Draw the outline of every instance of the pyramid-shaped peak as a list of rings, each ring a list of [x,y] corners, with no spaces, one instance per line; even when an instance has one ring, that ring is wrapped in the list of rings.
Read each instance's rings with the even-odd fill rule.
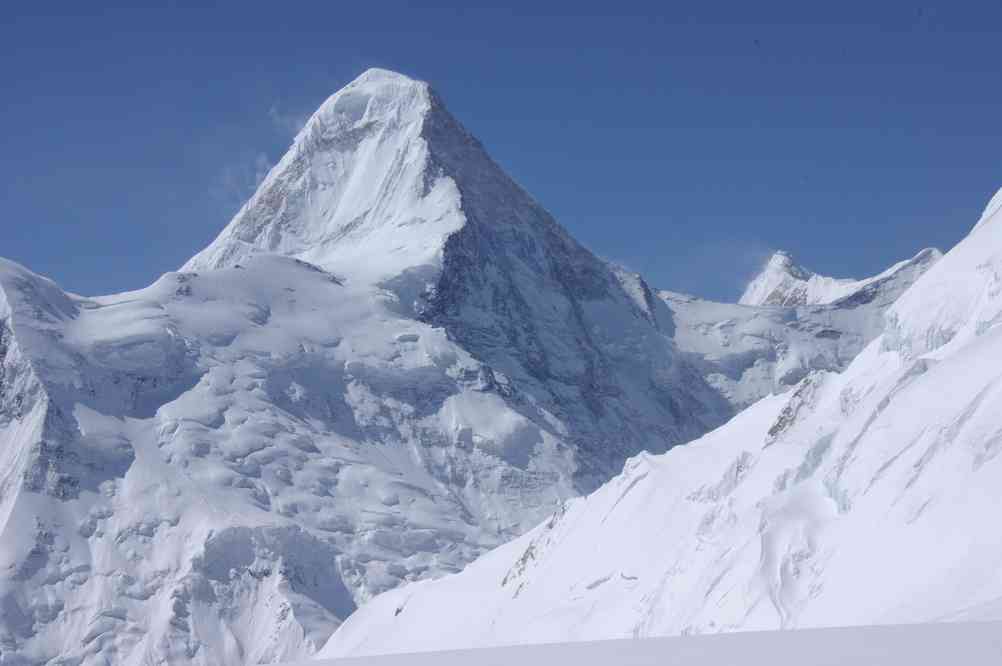
[[[428,84],[386,69],[368,69],[325,101],[305,124],[287,153],[271,171],[255,193],[212,244],[185,264],[185,270],[201,270],[233,265],[258,252],[285,254],[344,272],[350,265],[380,278],[419,265],[435,263],[445,237],[463,225],[456,188],[433,166],[424,130],[436,107]]]
[[[256,253],[277,253],[307,261],[345,277],[351,283],[392,285],[396,293],[408,292],[407,301],[433,283],[443,266],[446,240],[468,224],[510,231],[514,226],[523,227],[529,244],[565,243],[574,250],[552,250],[557,254],[576,253],[579,248],[556,228],[554,220],[491,159],[478,141],[449,113],[427,83],[387,70],[371,68],[326,100],[298,134],[293,145],[220,235],[184,266],[184,270],[204,270],[236,265]]]
[[[802,305],[804,299],[803,286],[817,277],[810,271],[797,264],[790,253],[782,250],[777,250],[770,256],[761,269],[749,283],[738,303],[745,305]]]

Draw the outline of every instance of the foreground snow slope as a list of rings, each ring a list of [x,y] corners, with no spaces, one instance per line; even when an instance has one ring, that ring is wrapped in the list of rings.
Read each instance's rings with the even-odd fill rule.
[[[662,666],[666,664],[683,664],[687,666],[733,666],[737,664],[767,664],[771,666],[844,666],[848,664],[864,666],[940,666],[947,663],[959,663],[965,666],[996,666],[1002,651],[1002,622],[984,622],[816,629],[776,632],[746,632],[720,635],[599,641],[489,648],[447,652],[432,652],[303,662],[312,666],[488,666],[551,666],[555,664],[572,664],[576,666]]]
[[[813,372],[790,393],[766,398],[698,441],[659,456],[643,454],[628,462],[624,473],[588,497],[572,500],[532,532],[482,557],[458,575],[411,585],[380,596],[355,613],[335,634],[321,654],[339,656],[526,643],[784,628],[1002,618],[1002,543],[994,523],[1002,492],[1002,293],[1002,215],[991,206],[972,233],[927,272],[889,309],[887,330],[861,353],[842,374]]]

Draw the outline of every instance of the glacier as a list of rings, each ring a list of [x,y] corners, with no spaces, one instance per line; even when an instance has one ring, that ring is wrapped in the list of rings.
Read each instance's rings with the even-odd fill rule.
[[[207,248],[145,289],[94,298],[73,294],[15,262],[0,259],[0,662],[16,664],[250,664],[307,658],[319,649],[347,617],[409,583],[452,574],[526,533],[580,495],[600,496],[633,455],[671,452],[713,430],[753,403],[778,404],[818,373],[842,371],[875,338],[919,346],[890,308],[911,284],[943,263],[932,249],[848,290],[830,302],[726,304],[654,289],[644,279],[598,258],[574,239],[497,165],[427,84],[384,70],[370,70],[323,103],[246,204]],[[686,480],[667,479],[682,490],[703,474],[694,466]]]

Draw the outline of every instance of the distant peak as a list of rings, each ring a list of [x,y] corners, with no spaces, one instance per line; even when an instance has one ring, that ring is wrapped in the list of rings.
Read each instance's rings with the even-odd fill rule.
[[[839,285],[853,282],[849,280],[839,280],[818,275],[796,263],[791,254],[783,250],[777,250],[770,257],[759,272],[749,283],[739,301],[742,305],[769,305],[792,306],[823,302],[830,297],[829,291],[839,291]]]
[[[923,271],[937,261],[943,254],[936,248],[926,248],[917,253],[914,257],[897,263],[881,273],[865,279],[837,278],[819,275],[797,264],[789,253],[781,250],[773,253],[758,274],[749,283],[739,301],[743,305],[791,307],[834,303],[863,288],[913,268]]]

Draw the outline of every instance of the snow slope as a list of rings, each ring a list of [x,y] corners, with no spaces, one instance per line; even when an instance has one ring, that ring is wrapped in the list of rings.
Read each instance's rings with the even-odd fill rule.
[[[769,629],[1002,618],[1002,543],[993,524],[1002,496],[1002,433],[998,416],[1002,411],[1002,220],[998,208],[989,208],[972,233],[918,279],[888,311],[888,327],[841,374],[819,371],[806,376],[791,393],[765,398],[700,440],[658,456],[642,454],[628,462],[622,474],[591,495],[573,500],[528,534],[487,554],[456,575],[409,585],[380,596],[355,613],[334,635],[321,654],[339,656],[528,643]]]
[[[995,666],[1002,651],[1002,626],[997,622],[980,622],[820,629],[776,632],[749,632],[700,636],[597,641],[505,647],[445,652],[431,652],[304,662],[313,666],[462,666],[472,664],[483,666],[550,666],[554,664],[572,664],[576,666],[662,666],[667,663],[691,666],[731,666],[748,663],[776,666],[843,666],[850,664],[873,666],[940,666],[945,663],[961,663],[967,666]]]
[[[927,248],[911,259],[898,263],[878,275],[861,280],[833,278],[816,274],[798,265],[789,253],[782,251],[775,252],[766,263],[762,270],[747,286],[738,303],[745,305],[774,305],[791,307],[834,303],[853,294],[884,282],[895,275],[936,261],[942,255],[937,249]]]

